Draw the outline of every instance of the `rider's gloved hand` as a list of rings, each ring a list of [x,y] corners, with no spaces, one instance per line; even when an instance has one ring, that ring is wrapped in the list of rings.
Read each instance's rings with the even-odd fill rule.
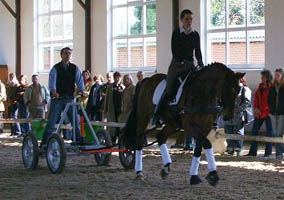
[[[199,68],[203,68],[204,66],[203,61],[201,60],[199,60],[198,63]]]

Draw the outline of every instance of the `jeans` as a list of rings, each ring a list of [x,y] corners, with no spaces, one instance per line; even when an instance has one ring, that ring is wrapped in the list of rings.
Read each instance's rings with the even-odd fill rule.
[[[273,133],[274,137],[283,137],[284,125],[284,115],[271,115],[272,126],[273,128]],[[277,143],[275,144],[276,150],[276,158],[282,158],[283,156],[284,148],[283,144]]]
[[[238,134],[243,136],[244,134],[244,125],[242,121],[240,124],[236,125],[226,125],[224,126],[226,134]],[[227,148],[232,148],[230,149],[239,150],[239,152],[242,148],[243,146],[243,141],[241,140],[227,140],[227,144],[228,144]]]
[[[18,119],[18,114],[19,108],[18,110],[18,105],[16,102],[15,104],[11,104],[8,108],[8,117],[12,119]],[[11,135],[20,135],[21,133],[21,128],[19,123],[13,123],[15,124],[11,124]]]
[[[19,103],[18,106],[18,114],[20,119],[27,119],[29,116],[28,108],[27,107],[25,104]],[[22,133],[27,133],[31,130],[30,125],[29,123],[22,123],[20,124],[21,130]]]
[[[264,122],[265,122],[266,130],[266,136],[268,137],[272,137],[273,135],[271,119],[270,117],[266,117],[266,118],[259,119],[255,118],[254,121],[252,129],[252,136],[257,136],[261,127],[263,123]],[[250,155],[254,155],[255,156],[257,155],[258,143],[259,142],[253,141],[251,144],[249,152]],[[266,143],[265,154],[267,156],[271,155],[272,151],[272,143]]]
[[[0,123],[0,131],[4,132],[3,131],[4,127],[4,124],[2,123]],[[3,119],[3,113],[5,112],[1,111],[0,112],[0,119]]]
[[[33,119],[38,118],[45,119],[45,110],[44,106],[29,106],[29,111],[30,113],[29,118]]]
[[[194,148],[194,142],[192,136],[188,133],[186,133],[186,135],[185,142],[186,140],[185,144],[185,148],[189,148],[187,149],[191,148]]]
[[[53,99],[51,100],[49,116],[48,115],[48,120],[44,133],[42,144],[45,144],[52,133],[54,127],[56,123],[59,119],[61,114],[65,108],[68,103],[72,103],[73,102],[73,98],[60,98],[58,99]],[[75,116],[75,124],[73,124],[73,127],[75,127],[76,136],[77,140],[80,136],[79,119],[77,109],[76,107]],[[67,115],[69,119],[73,119],[73,116],[72,107],[69,107],[69,109],[67,113]]]

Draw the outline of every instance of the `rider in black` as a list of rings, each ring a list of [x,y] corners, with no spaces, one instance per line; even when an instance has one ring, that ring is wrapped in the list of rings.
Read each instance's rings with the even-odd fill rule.
[[[195,69],[193,57],[193,51],[195,51],[195,56],[197,60],[199,67],[203,67],[202,54],[200,48],[200,38],[199,33],[192,29],[192,25],[193,13],[189,10],[183,10],[181,13],[180,18],[182,26],[178,28],[173,32],[172,37],[171,44],[173,57],[167,74],[167,85],[165,90],[157,106],[156,107],[152,123],[155,125],[159,125],[159,120],[160,114],[164,107],[171,100],[175,97],[177,90],[176,83],[178,75],[192,71],[196,70]]]

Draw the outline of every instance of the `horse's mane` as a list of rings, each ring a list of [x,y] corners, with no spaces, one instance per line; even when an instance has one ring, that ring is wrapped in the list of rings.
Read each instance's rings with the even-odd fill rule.
[[[232,70],[227,67],[223,64],[218,62],[215,62],[211,63],[201,69],[196,72],[196,75],[200,75],[207,71],[212,69],[213,68],[222,69],[226,72],[230,72],[229,71],[233,72]]]

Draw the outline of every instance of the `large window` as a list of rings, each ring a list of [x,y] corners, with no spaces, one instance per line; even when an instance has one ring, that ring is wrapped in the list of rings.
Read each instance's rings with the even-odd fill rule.
[[[206,61],[207,63],[214,62],[221,62],[233,68],[260,68],[264,67],[265,59],[265,0],[206,0],[206,14],[207,18],[206,29],[206,34],[207,38],[206,43],[207,50]]]
[[[37,32],[36,37],[37,44],[36,53],[36,57],[37,71],[42,72],[49,71],[52,66],[57,62],[61,61],[60,51],[63,47],[68,46],[72,48],[73,44],[73,0],[35,0],[36,16],[36,20],[35,25]]]
[[[151,70],[155,69],[156,65],[156,4],[155,0],[112,0],[111,8],[112,18],[111,44],[112,48],[112,69],[119,70],[136,70],[138,69]]]

